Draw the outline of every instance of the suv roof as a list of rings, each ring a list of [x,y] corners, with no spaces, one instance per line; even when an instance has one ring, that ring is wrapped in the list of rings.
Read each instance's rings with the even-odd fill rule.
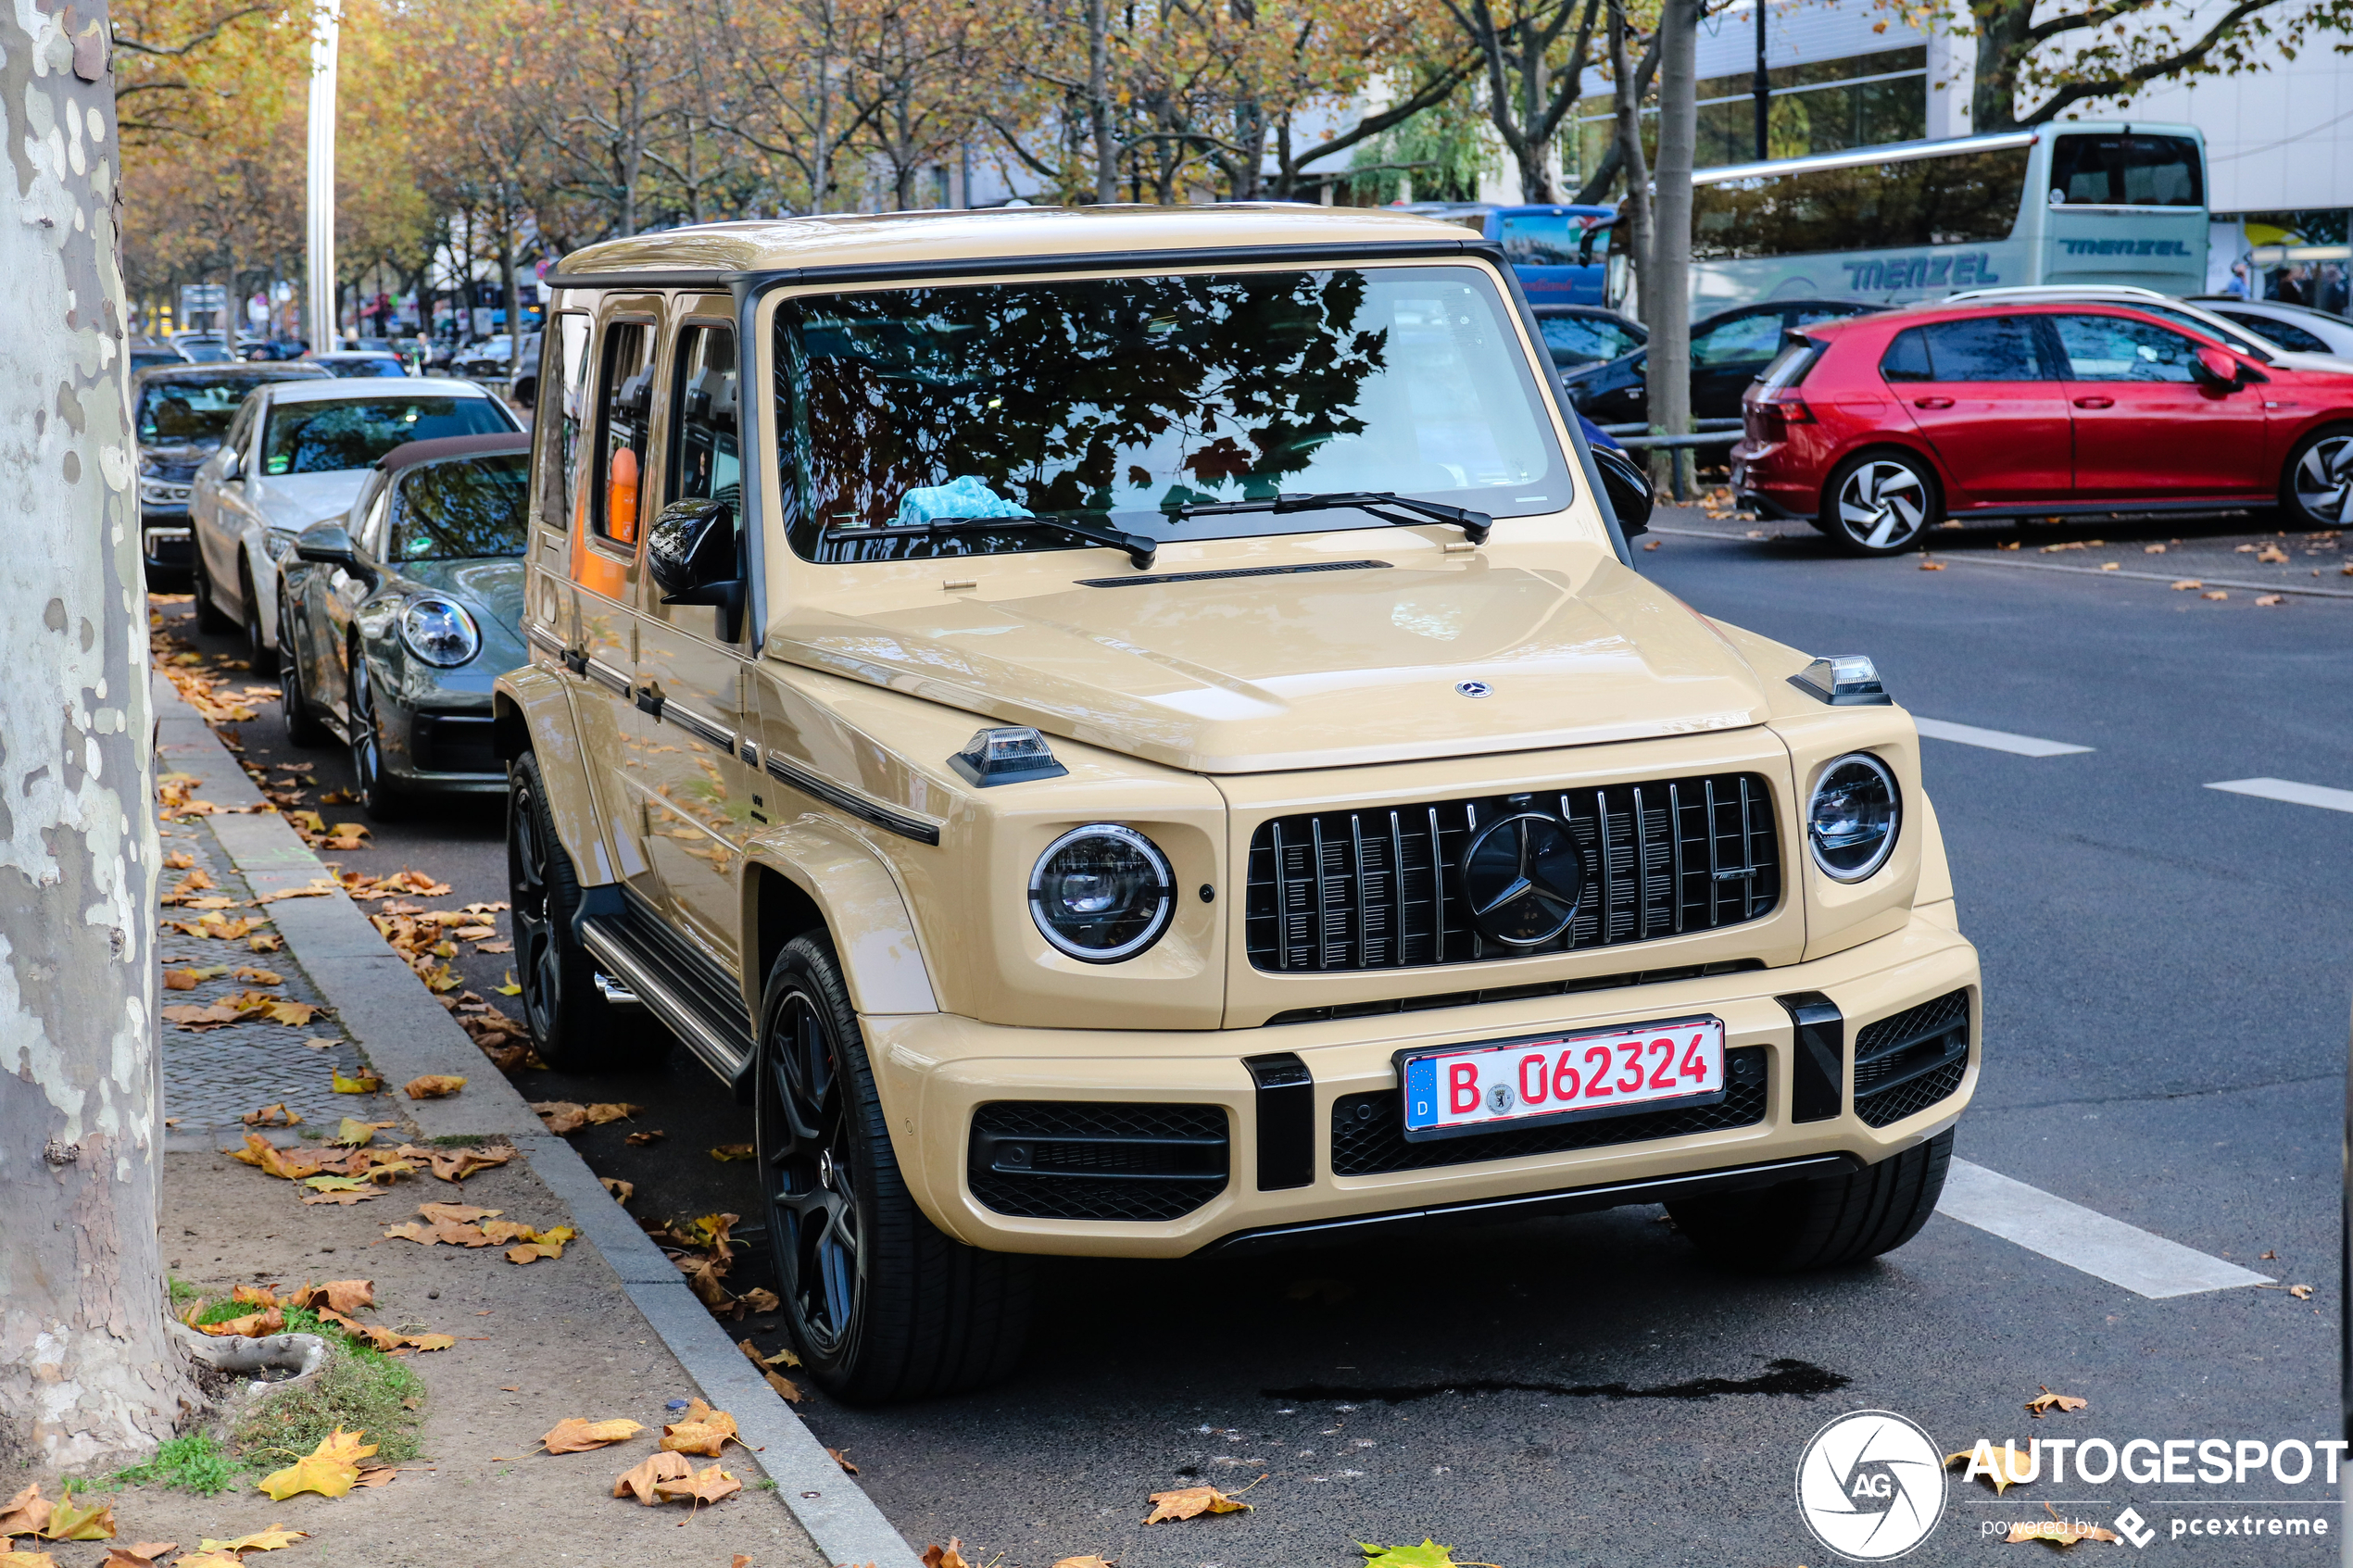
[[[971,260],[1096,263],[1131,252],[1142,259],[1164,253],[1232,251],[1237,260],[1264,258],[1268,249],[1303,247],[1427,249],[1434,253],[1486,248],[1488,243],[1455,224],[1390,209],[1327,208],[1301,204],[1251,203],[1196,208],[1164,208],[1113,204],[1076,207],[1014,207],[731,221],[603,242],[567,256],[547,282],[558,288],[616,284],[702,286],[761,271],[855,267],[862,272],[910,271]]]
[[[382,379],[335,379],[321,366],[321,377],[318,383],[283,388],[272,395],[276,403],[348,400],[358,402],[379,401],[386,397],[452,396],[488,400],[489,395],[473,383],[447,378],[414,378],[388,387]]]

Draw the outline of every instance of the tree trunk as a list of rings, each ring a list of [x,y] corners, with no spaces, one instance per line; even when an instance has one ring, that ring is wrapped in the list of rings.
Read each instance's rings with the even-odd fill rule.
[[[502,202],[499,239],[499,255],[505,329],[510,337],[509,382],[511,386],[513,369],[519,360],[522,328],[520,285],[514,245],[514,213],[505,209]]]
[[[1088,0],[1088,116],[1096,163],[1095,201],[1105,205],[1117,200],[1117,152],[1112,122],[1109,79],[1108,0]]]
[[[1647,324],[1655,320],[1650,297],[1654,277],[1652,245],[1653,229],[1649,171],[1641,136],[1640,119],[1641,81],[1631,69],[1627,23],[1622,0],[1611,0],[1610,42],[1616,120],[1616,158],[1627,173],[1628,193],[1623,210],[1624,216],[1613,243],[1624,252],[1634,272],[1637,318]]]
[[[1691,179],[1696,146],[1695,51],[1699,0],[1665,0],[1661,16],[1660,117],[1652,246],[1653,274],[1647,383],[1651,428],[1655,433],[1679,435],[1690,433],[1690,270],[1692,197]],[[1689,497],[1692,464],[1689,448],[1670,448],[1673,495],[1680,500]]]
[[[166,1328],[157,1235],[160,1141],[156,1019],[157,836],[153,817],[146,616],[132,477],[117,213],[116,119],[106,57],[107,15],[98,6],[47,13],[19,6],[0,20],[0,56],[13,63],[0,111],[10,147],[55,147],[57,157],[18,159],[17,217],[0,225],[0,270],[11,279],[12,329],[0,336],[0,470],[16,502],[10,533],[19,568],[0,577],[0,633],[10,650],[13,678],[0,687],[7,784],[0,816],[0,1155],[7,1196],[6,1246],[0,1248],[0,1465],[97,1472],[168,1439],[195,1392]]]
[[[2017,128],[2017,77],[2020,67],[2034,45],[2030,34],[2034,7],[2033,0],[1969,0],[1977,35],[1971,94],[1971,132],[1981,134]]]

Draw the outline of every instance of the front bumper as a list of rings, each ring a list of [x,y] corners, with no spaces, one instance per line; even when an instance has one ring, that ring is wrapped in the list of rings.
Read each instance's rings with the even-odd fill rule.
[[[1546,1194],[1558,1209],[1657,1200],[1681,1178],[1733,1173],[1766,1181],[1783,1161],[1800,1175],[1878,1161],[1949,1126],[1969,1101],[1979,1072],[1982,1023],[1977,954],[1955,930],[1950,902],[1916,910],[1903,930],[1810,962],[1666,983],[1465,1008],[1243,1030],[1170,1031],[1044,1030],[988,1025],[952,1014],[867,1016],[862,1022],[899,1160],[926,1214],[953,1237],[991,1250],[1176,1258],[1214,1245],[1312,1234],[1375,1215],[1445,1221],[1448,1208],[1513,1216],[1529,1208],[1502,1201]],[[1724,1020],[1728,1052],[1760,1047],[1762,1112],[1746,1123],[1548,1153],[1358,1175],[1335,1174],[1335,1111],[1356,1115],[1397,1089],[1394,1052],[1559,1030],[1595,1029],[1704,1013]],[[1217,1108],[1227,1121],[1227,1178],[1214,1197],[1175,1220],[1015,1218],[980,1201],[970,1178],[978,1110],[1000,1101]],[[1866,1027],[1958,990],[1969,997],[1968,1049],[1957,1086],[1928,1105],[1875,1127],[1856,1110],[1854,1044]],[[1261,1106],[1275,1107],[1246,1059],[1293,1055],[1312,1077],[1311,1099],[1293,1088],[1288,1115],[1306,1105],[1307,1168],[1274,1180],[1304,1179],[1306,1184],[1261,1191]],[[1827,996],[1843,1016],[1844,1059],[1833,1112],[1821,1120],[1795,1121],[1801,1044],[1785,998],[1806,992]]]
[[[146,566],[171,571],[185,571],[194,563],[193,544],[188,514],[183,507],[175,512],[158,508],[143,508],[142,522],[143,558]]]
[[[488,708],[458,709],[412,709],[387,696],[385,685],[377,686],[385,771],[403,786],[420,793],[441,795],[503,795],[509,786],[504,763],[497,757],[493,738],[493,717]]]

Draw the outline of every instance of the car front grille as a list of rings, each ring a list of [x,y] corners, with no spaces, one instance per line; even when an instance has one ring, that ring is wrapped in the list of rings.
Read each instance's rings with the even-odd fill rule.
[[[1780,888],[1772,795],[1759,773],[1735,773],[1276,818],[1259,824],[1249,849],[1244,943],[1253,968],[1278,972],[1325,972],[1409,968],[1579,950],[1717,929],[1763,917],[1775,908]],[[1483,824],[1531,811],[1567,824],[1585,879],[1573,920],[1553,940],[1529,947],[1490,942],[1475,929],[1459,874],[1462,853]]]
[[[1958,1090],[1966,1071],[1970,1021],[1969,993],[1958,989],[1864,1027],[1856,1035],[1855,1084],[1856,1115],[1869,1126],[1887,1126],[1948,1097]]]
[[[1014,1217],[1100,1221],[1170,1221],[1195,1210],[1225,1190],[1229,1176],[1227,1114],[1216,1105],[1056,1102],[991,1102],[975,1114],[968,1155],[968,1183],[976,1200],[993,1211]]]
[[[1768,1101],[1767,1047],[1742,1047],[1726,1051],[1726,1098],[1713,1105],[1666,1109],[1580,1122],[1416,1142],[1404,1138],[1401,1091],[1392,1089],[1341,1097],[1335,1102],[1332,1118],[1332,1170],[1336,1176],[1365,1176],[1569,1151],[1755,1125],[1764,1121]]]
[[[455,715],[421,712],[414,717],[410,747],[416,767],[423,771],[451,773],[498,773],[503,766],[494,744],[494,721],[490,716]]]

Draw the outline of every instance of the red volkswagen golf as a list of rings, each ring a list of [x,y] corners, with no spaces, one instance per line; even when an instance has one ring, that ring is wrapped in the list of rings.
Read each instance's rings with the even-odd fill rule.
[[[2353,376],[2258,363],[2206,338],[2124,305],[2007,302],[1908,309],[1810,326],[1796,333],[1743,396],[1744,438],[1731,450],[1734,492],[1768,515],[1804,519],[1856,554],[1892,555],[1913,547],[1944,517],[2207,510],[2279,505],[2292,526],[2318,529],[2353,525]]]

